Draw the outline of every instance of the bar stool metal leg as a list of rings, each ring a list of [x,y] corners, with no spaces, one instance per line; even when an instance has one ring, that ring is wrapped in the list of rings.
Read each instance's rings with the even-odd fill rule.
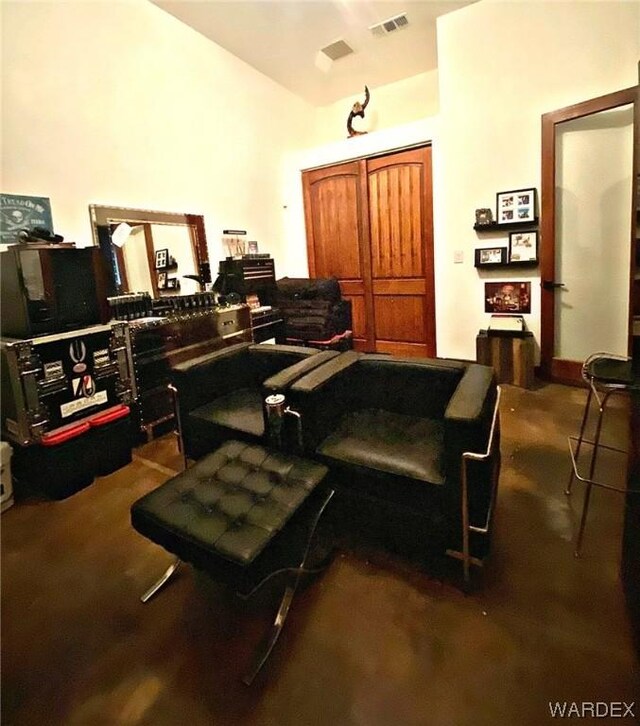
[[[579,458],[580,452],[585,430],[589,415],[593,393],[592,385],[589,385],[588,397],[584,411],[579,435],[575,454],[576,458],[576,462]],[[571,467],[569,480],[564,493],[568,496],[571,494],[571,490],[574,479],[574,472],[573,467]]]
[[[576,558],[580,556],[588,512],[593,484],[591,483],[595,470],[599,444],[605,407],[611,392],[607,392],[599,403],[599,409],[597,422],[588,476],[589,482],[586,487],[580,526],[574,554]]]

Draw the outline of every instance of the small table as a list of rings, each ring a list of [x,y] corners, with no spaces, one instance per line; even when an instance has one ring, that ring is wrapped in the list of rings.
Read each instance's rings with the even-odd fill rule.
[[[534,340],[533,333],[529,331],[523,331],[516,334],[493,334],[486,330],[480,330],[476,339],[477,362],[484,365],[492,366],[496,373],[497,382],[510,384],[528,389],[533,386],[534,376]]]
[[[228,441],[214,452],[202,458],[193,466],[135,502],[131,510],[132,524],[137,531],[174,554],[178,558],[163,575],[141,598],[146,603],[172,576],[181,561],[188,562],[235,590],[242,597],[247,598],[276,574],[286,575],[284,592],[273,626],[258,653],[253,667],[243,679],[245,684],[250,684],[266,661],[280,634],[301,576],[304,572],[312,538],[323,511],[333,496],[333,491],[325,485],[326,467],[311,461],[279,451],[237,441]]]

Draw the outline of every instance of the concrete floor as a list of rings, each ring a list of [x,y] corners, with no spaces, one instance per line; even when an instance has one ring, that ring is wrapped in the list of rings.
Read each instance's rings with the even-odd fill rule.
[[[562,494],[569,465],[566,436],[578,429],[585,391],[547,384],[532,392],[505,386],[502,409],[503,463],[493,552],[471,596],[464,596],[450,581],[436,579],[413,566],[381,554],[340,552],[328,570],[299,594],[271,660],[250,690],[238,682],[271,617],[269,593],[247,605],[187,569],[157,597],[144,606],[137,598],[172,560],[168,554],[131,530],[128,512],[131,503],[180,468],[171,436],[139,448],[131,465],[64,501],[18,504],[2,515],[2,723],[7,724],[121,725],[244,724],[283,726],[348,726],[541,724],[550,721],[549,701],[640,701],[640,678],[619,579],[623,502],[620,496],[595,490],[582,560],[574,559],[572,545],[583,495],[578,485],[570,500]],[[609,443],[623,440],[627,420],[624,405],[613,406],[606,430]],[[599,476],[619,483],[624,480],[625,457],[613,454],[603,457]]]

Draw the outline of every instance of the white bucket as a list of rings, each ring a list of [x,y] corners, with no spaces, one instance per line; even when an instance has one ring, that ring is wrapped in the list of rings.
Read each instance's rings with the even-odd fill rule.
[[[11,459],[13,451],[10,445],[5,442],[0,442],[0,511],[3,512],[13,505],[13,492],[11,468]]]

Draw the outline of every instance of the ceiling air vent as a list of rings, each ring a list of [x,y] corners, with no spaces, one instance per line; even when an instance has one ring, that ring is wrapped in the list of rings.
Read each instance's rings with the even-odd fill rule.
[[[321,49],[320,52],[324,54],[333,61],[335,61],[353,53],[353,50],[344,40],[340,39]]]
[[[372,26],[368,28],[374,36],[381,37],[387,34],[391,33],[408,26],[409,22],[405,12],[399,15]]]

